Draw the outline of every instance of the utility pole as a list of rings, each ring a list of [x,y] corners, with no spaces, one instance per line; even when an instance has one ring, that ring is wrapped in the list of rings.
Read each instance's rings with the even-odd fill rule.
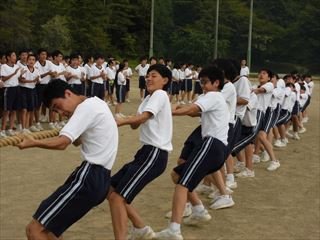
[[[216,0],[216,16],[215,31],[215,38],[214,53],[214,59],[216,59],[218,55],[218,33],[219,17],[219,0]]]
[[[252,37],[252,30],[253,14],[253,0],[251,0],[250,7],[250,16],[249,25],[248,42],[247,59],[247,64],[250,70],[251,68],[251,53]]]
[[[150,30],[150,40],[149,55],[149,59],[152,55],[153,57],[153,43],[154,27],[154,0],[152,0],[151,3],[151,15]]]

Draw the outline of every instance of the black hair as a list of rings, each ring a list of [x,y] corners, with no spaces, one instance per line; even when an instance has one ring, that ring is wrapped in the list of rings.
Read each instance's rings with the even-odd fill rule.
[[[69,56],[70,60],[75,59],[79,59],[79,54],[73,53]],[[64,57],[67,59],[67,56]]]
[[[152,60],[158,61],[156,60],[158,59],[154,56],[153,56],[149,58],[150,63],[151,61]]]
[[[16,52],[12,50],[7,50],[9,51],[6,51],[5,55],[8,62],[8,58],[11,57],[12,54]]]
[[[60,50],[56,50],[52,52],[52,57],[54,58],[58,56],[58,55],[62,55],[63,56],[62,52]]]
[[[73,93],[77,95],[80,95],[75,89],[71,87],[71,85],[64,81],[60,79],[53,79],[47,84],[44,90],[43,101],[44,105],[49,108],[51,105],[53,99],[60,98],[65,98],[65,90],[69,90]]]
[[[115,79],[114,83],[117,88],[118,85],[118,76],[119,72],[123,70],[125,66],[125,64],[124,63],[120,63],[119,66],[118,70],[117,71],[115,77]]]
[[[172,62],[172,60],[170,59],[166,59],[165,62],[166,66],[169,62]]]
[[[26,49],[22,49],[19,51],[19,55],[21,55],[23,53],[28,53],[28,50]]]
[[[35,57],[36,60],[37,58],[35,54],[28,54],[27,59],[27,60],[31,57]]]
[[[306,91],[306,87],[305,86],[301,84],[300,87],[301,90]]]
[[[94,58],[95,60],[100,59],[104,59],[104,56],[101,54],[96,54]]]
[[[230,59],[230,60],[234,66],[237,72],[237,76],[240,75],[241,67],[241,66],[240,62],[234,59]]]
[[[160,64],[155,64],[151,66],[150,66],[147,72],[148,75],[151,71],[155,71],[157,72],[164,78],[168,78],[168,82],[167,83],[163,88],[163,90],[167,90],[170,85],[172,78],[172,74],[170,70],[164,65]]]
[[[129,62],[128,59],[123,59],[122,63],[123,61],[123,63],[128,62]]]
[[[179,63],[175,63],[173,66],[173,68],[178,69],[180,68],[180,64]]]
[[[108,66],[109,65],[114,63],[114,60],[109,60],[108,62]]]
[[[42,52],[46,52],[48,55],[48,51],[46,49],[42,48],[40,48],[39,50],[38,48],[37,55],[40,55]]]
[[[208,77],[210,81],[212,84],[216,81],[218,80],[219,82],[218,88],[221,90],[223,88],[224,84],[224,76],[222,70],[221,70],[215,66],[211,65],[209,66],[207,66],[202,69],[199,74],[199,79],[204,77]]]
[[[266,68],[261,68],[259,71],[259,73],[263,71],[267,72],[269,78],[271,79],[273,76],[274,75],[272,71]]]
[[[286,82],[286,87],[293,87],[291,88],[295,89],[295,85],[293,83],[289,82],[287,84]]]
[[[141,57],[140,58],[140,62],[144,60],[147,60],[149,58],[147,56],[143,56]]]
[[[224,72],[224,77],[230,81],[232,81],[239,75],[237,72],[237,70],[232,61],[228,59],[224,59],[220,58],[218,59],[216,59],[213,61],[213,65],[220,69]]]

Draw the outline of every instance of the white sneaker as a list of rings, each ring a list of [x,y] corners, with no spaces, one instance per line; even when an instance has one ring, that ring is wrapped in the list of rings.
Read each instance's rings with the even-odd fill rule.
[[[56,127],[54,123],[52,122],[50,122],[48,126],[49,128],[49,129],[53,130],[57,128]]]
[[[195,190],[197,193],[206,195],[211,193],[215,191],[214,187],[206,185],[202,183],[200,183],[196,188]]]
[[[130,233],[130,237],[128,238],[129,240],[148,239],[154,239],[155,235],[155,234],[151,227],[149,226],[145,226],[145,227],[141,229],[133,228],[132,229]]]
[[[130,103],[131,102],[130,99],[127,99],[126,102]]]
[[[127,116],[121,113],[118,114],[123,118],[127,118],[125,117]]]
[[[253,155],[252,159],[253,163],[260,163],[261,160],[259,155],[253,154]]]
[[[285,138],[280,140],[286,144],[290,143],[289,142],[288,138]]]
[[[117,118],[123,118],[121,114],[120,113],[116,113],[115,116]]]
[[[293,131],[291,130],[293,130],[293,126],[291,125],[289,128],[289,130]]]
[[[192,226],[198,225],[209,221],[213,218],[211,216],[205,208],[201,213],[193,213],[188,217],[183,220],[183,223],[187,225],[194,225]]]
[[[293,138],[293,134],[292,134],[288,131],[287,130],[286,134],[288,137]]]
[[[45,130],[44,129],[40,123],[39,121],[37,124],[36,122],[36,128],[40,130],[41,131]]]
[[[30,134],[32,132],[28,129],[24,128],[24,130],[23,128],[21,132],[24,134]]]
[[[295,140],[300,140],[300,138],[298,134],[298,132],[294,132],[293,135],[292,139],[293,138]]]
[[[167,228],[159,232],[156,232],[155,235],[155,239],[159,239],[159,240],[163,239],[164,240],[164,239],[169,240],[167,239],[174,240],[183,240],[183,238],[180,232],[174,232],[169,228]]]
[[[298,133],[301,134],[305,133],[307,131],[306,128],[303,127],[299,129]]]
[[[237,187],[237,183],[238,182],[234,181],[227,180],[226,182],[226,186],[230,188],[231,189],[236,189]]]
[[[40,131],[37,127],[33,125],[34,126],[32,126],[28,129],[32,132],[39,132]]]
[[[5,129],[4,131],[3,129],[0,133],[0,139],[5,138],[7,137]]]
[[[307,123],[309,119],[308,117],[304,117],[302,120],[302,123]]]
[[[245,163],[240,161],[236,161],[238,162],[234,165],[234,173],[238,173],[244,170],[245,168]]]
[[[192,213],[192,207],[191,203],[186,203],[185,209],[184,210],[183,217],[187,217],[191,215]],[[167,218],[171,218],[172,214],[172,211],[170,211],[164,216]]]
[[[219,190],[217,188],[215,191],[208,195],[208,198],[213,199],[215,199],[219,196],[221,196],[221,194]],[[233,194],[233,190],[228,187],[226,187],[226,194],[230,195]]]
[[[279,139],[277,139],[274,144],[275,147],[281,148],[286,147],[286,143],[282,141]]]
[[[6,135],[9,136],[14,136],[17,134],[11,129],[7,130],[7,131]]]
[[[268,171],[273,171],[279,168],[280,166],[280,162],[278,161],[271,161],[271,162],[267,168]]]
[[[187,104],[183,101],[180,101],[180,104],[185,105],[183,104]]]
[[[228,208],[234,206],[235,203],[234,202],[231,196],[229,195],[223,195],[219,196],[216,200],[210,207],[212,209],[219,209]]]
[[[47,122],[48,122],[48,117],[43,115],[41,115],[39,120],[41,121],[39,122],[44,122],[42,123]]]
[[[268,153],[266,152],[268,151],[263,151],[261,154],[261,162],[266,162],[270,161],[270,157]]]
[[[244,169],[244,170],[237,174],[236,173],[236,177],[243,178],[251,178],[255,177],[255,175],[254,171],[247,168]]]

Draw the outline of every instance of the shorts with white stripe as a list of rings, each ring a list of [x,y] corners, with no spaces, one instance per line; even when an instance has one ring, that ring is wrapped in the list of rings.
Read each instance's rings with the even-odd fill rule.
[[[279,126],[286,123],[291,117],[291,115],[289,111],[285,109],[281,109],[280,116],[277,122],[277,126]]]
[[[238,144],[240,140],[242,128],[241,120],[237,115],[236,117],[236,121],[233,128],[233,138],[231,139],[230,146],[229,145],[229,138],[228,141],[228,152],[231,152],[232,156],[236,156],[235,155],[233,152],[233,150],[234,146]]]
[[[118,104],[119,103],[124,103],[125,101],[126,90],[126,86],[124,85],[117,85],[116,90],[116,95]]]
[[[104,100],[105,94],[104,84],[97,83],[95,82],[91,82],[91,97],[95,97],[96,96],[103,100]]]
[[[91,209],[104,201],[109,190],[110,182],[110,171],[101,166],[89,163],[85,160],[69,177],[63,185],[58,188],[55,192],[42,202],[33,217],[35,219],[50,232],[51,232],[57,237],[61,236],[65,230],[81,218]]]
[[[292,116],[298,115],[300,112],[300,105],[297,100],[296,102],[295,100],[295,103],[292,110]]]
[[[279,103],[277,106],[273,111],[272,127],[272,128],[276,126],[277,123],[280,116],[281,109],[281,105]]]
[[[111,177],[111,185],[119,195],[121,195],[126,201],[129,205],[133,201],[137,194],[149,183],[155,179],[162,174],[165,170],[167,165],[168,157],[168,152],[160,149],[156,147],[149,145],[144,145],[141,149],[140,148],[134,157],[134,160],[124,165],[116,174]]]
[[[268,134],[270,130],[272,127],[273,122],[272,122],[274,119],[274,113],[272,109],[273,108],[268,107],[265,114],[264,113],[262,124],[260,130],[266,132]]]
[[[191,193],[205,176],[218,170],[224,165],[227,148],[220,140],[212,137],[207,137],[203,139],[202,144],[198,145],[191,154],[187,160],[187,161],[181,164],[174,168],[174,171],[179,175],[179,179],[178,184],[179,184],[187,188]]]
[[[200,125],[192,132],[184,143],[183,149],[181,151],[179,159],[187,160],[193,151],[196,147],[197,146],[202,144],[202,142],[201,125]]]

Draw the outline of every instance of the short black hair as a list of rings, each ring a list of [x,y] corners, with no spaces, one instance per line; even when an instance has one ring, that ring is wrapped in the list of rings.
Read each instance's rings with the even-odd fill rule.
[[[12,50],[8,50],[8,52],[7,50],[5,54],[7,61],[9,57],[11,57],[12,54],[16,52]]]
[[[293,83],[289,82],[287,84],[286,82],[286,87],[293,87],[291,88],[295,89],[295,85]]]
[[[205,67],[200,71],[199,76],[199,78],[208,77],[210,81],[213,84],[217,79],[219,82],[219,86],[217,87],[221,90],[223,88],[224,84],[224,76],[223,71],[216,67],[217,66],[210,65]]]
[[[23,53],[28,53],[28,50],[26,49],[22,49],[19,51],[19,55],[21,55]]]
[[[60,50],[56,50],[52,52],[52,56],[53,58],[59,56],[57,55],[62,55],[63,56],[62,52]]]
[[[213,61],[213,65],[222,70],[224,73],[225,78],[229,80],[230,81],[232,81],[239,75],[236,68],[231,60],[227,59],[218,58]]]
[[[48,55],[48,51],[44,48],[40,48],[41,49],[38,49],[37,53],[39,56],[42,52],[46,52]]]
[[[71,87],[68,83],[60,79],[53,79],[47,84],[44,90],[43,101],[44,105],[49,108],[51,105],[53,99],[60,98],[64,98],[65,96],[65,90],[69,90],[75,94],[78,95],[80,95],[76,90]]]
[[[104,59],[104,56],[101,54],[96,54],[94,58],[96,60],[100,59]]]
[[[167,90],[170,85],[172,78],[172,74],[170,70],[164,65],[160,64],[154,64],[148,68],[147,74],[149,74],[149,72],[154,71],[158,72],[163,78],[168,78],[168,82],[167,83],[163,88],[163,90]]]
[[[79,59],[79,54],[75,53],[72,53],[69,57],[70,59],[70,60],[75,59]],[[67,60],[68,56],[65,56],[65,60],[66,58]]]
[[[27,59],[27,61],[30,57],[34,57],[36,60],[37,58],[35,54],[28,54]]]
[[[259,70],[259,74],[262,70],[263,71],[267,72],[268,76],[270,79],[274,76],[273,72],[269,69],[265,68],[262,68]]]

